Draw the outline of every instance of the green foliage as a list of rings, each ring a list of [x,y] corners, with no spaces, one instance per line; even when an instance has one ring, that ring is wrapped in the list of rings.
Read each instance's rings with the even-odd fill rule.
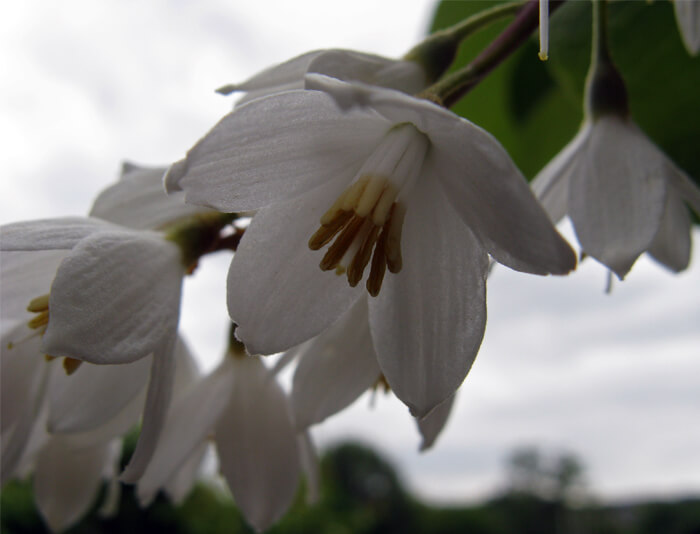
[[[583,1],[569,1],[551,19],[550,60],[543,63],[537,57],[536,35],[502,64],[452,109],[456,112],[483,127],[498,138],[527,177],[532,178],[575,134],[582,120],[584,82],[590,59],[591,3]],[[676,24],[671,3],[666,1],[649,2],[611,2],[609,28],[611,53],[627,85],[632,116],[640,126],[673,160],[696,180],[700,180],[700,57],[691,58],[683,47]],[[489,1],[456,2],[445,0],[437,7],[431,31],[446,27],[493,4]],[[465,66],[508,24],[503,21],[466,40],[452,70]]]
[[[406,534],[517,534],[633,534],[692,534],[700,532],[700,500],[601,507],[594,505],[572,507],[563,497],[545,498],[539,495],[539,483],[528,489],[511,485],[501,494],[482,504],[460,507],[433,507],[420,503],[404,489],[395,470],[375,452],[359,444],[343,444],[329,451],[321,462],[322,492],[318,503],[307,505],[304,491],[300,491],[292,508],[283,520],[269,530],[269,534]],[[213,487],[199,485],[181,505],[173,505],[162,494],[146,510],[139,507],[132,487],[123,485],[118,515],[111,518],[99,517],[98,510],[102,495],[83,522],[68,530],[67,534],[167,533],[172,534],[249,534],[253,532],[229,498]],[[2,534],[48,534],[34,506],[30,482],[12,482],[4,488],[0,497],[2,512],[0,527]],[[521,449],[514,453],[507,468],[525,469],[537,478],[542,472],[542,457],[536,449]],[[556,470],[569,475],[573,457],[565,454],[555,462]],[[576,474],[581,472],[581,463],[576,460]]]

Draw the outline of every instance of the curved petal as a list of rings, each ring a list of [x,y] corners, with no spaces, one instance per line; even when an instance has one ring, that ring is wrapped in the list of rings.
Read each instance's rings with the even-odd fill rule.
[[[694,182],[690,178],[686,173],[681,170],[668,158],[666,162],[669,168],[667,172],[667,178],[670,184],[681,196],[684,201],[700,216],[700,187]]]
[[[314,50],[306,53],[281,63],[268,68],[258,73],[242,83],[226,86],[227,92],[242,91],[248,92],[251,91],[268,90],[273,91],[276,86],[283,86],[292,83],[301,81],[308,68],[312,61],[320,55],[329,52],[325,50]]]
[[[690,55],[697,55],[700,50],[700,3],[695,0],[674,0],[674,9],[681,36],[684,44],[687,50]]]
[[[62,433],[83,432],[97,428],[114,417],[135,397],[143,390],[148,379],[152,358],[147,357],[129,364],[115,365],[98,365],[85,363],[69,376],[64,373],[57,373],[52,382],[49,394],[49,431],[53,433]]]
[[[374,384],[381,374],[369,331],[367,304],[367,298],[361,297],[346,314],[328,329],[305,345],[299,355],[300,359],[294,375],[291,397],[291,403],[297,429],[303,429],[317,423],[347,407]]]
[[[146,401],[144,406],[141,431],[133,454],[120,479],[126,483],[135,483],[143,474],[155,450],[167,413],[172,393],[175,370],[175,361],[173,355],[174,345],[177,339],[173,336],[154,352]]]
[[[95,363],[127,363],[151,354],[166,336],[175,335],[179,313],[181,280],[184,272],[178,247],[156,234],[124,231],[120,232],[103,232],[83,240],[61,264],[51,287],[49,307],[49,323],[43,339],[43,351],[54,356],[67,356]]]
[[[318,501],[320,493],[320,468],[318,456],[309,431],[308,429],[297,434],[297,441],[299,448],[301,465],[306,481],[306,500],[307,504],[314,504]]]
[[[416,419],[417,426],[422,436],[422,442],[420,446],[420,452],[425,451],[429,449],[434,445],[435,441],[443,429],[451,412],[454,403],[455,395],[455,393],[439,405],[425,417],[421,419]]]
[[[245,233],[232,262],[228,278],[228,307],[231,318],[239,325],[236,334],[246,345],[251,354],[269,354],[283,351],[315,336],[340,317],[362,293],[361,287],[351,288],[345,278],[321,270],[319,264],[324,251],[310,251],[307,242],[319,226],[319,219],[343,190],[351,178],[342,176],[332,182],[310,192],[299,200],[271,206],[257,213]]]
[[[451,121],[451,125],[429,134],[433,143],[428,169],[433,170],[451,205],[492,256],[499,262],[515,270],[538,274],[565,274],[575,268],[576,260],[574,252],[553,226],[548,216],[535,198],[525,180],[501,145],[491,135],[465,120]]]
[[[57,532],[64,530],[78,521],[85,515],[96,498],[103,479],[103,470],[112,461],[113,449],[110,443],[103,443],[92,447],[77,449],[68,446],[59,439],[55,438],[47,443],[39,455],[34,475],[34,492],[36,503],[40,513],[52,531]]]
[[[14,424],[2,434],[2,453],[0,457],[0,488],[19,471],[28,453],[32,448],[30,447],[33,435],[36,431],[44,403],[48,373],[48,368],[45,364],[39,371],[38,382],[32,395],[27,397],[21,407],[21,411],[16,417]]]
[[[95,200],[90,212],[91,216],[115,223],[131,229],[150,230],[161,229],[183,218],[209,211],[208,209],[185,204],[184,194],[166,194],[163,183],[163,177],[167,168],[141,168],[132,166],[122,177],[118,182],[103,190]]]
[[[531,189],[554,224],[558,223],[566,214],[568,210],[568,190],[569,176],[574,165],[575,159],[588,141],[592,127],[591,122],[586,122],[577,134],[538,174],[531,182]]]
[[[312,59],[307,70],[311,73],[319,73],[339,80],[363,82],[371,85],[392,88],[410,94],[417,93],[426,87],[426,76],[419,64],[411,61],[395,60],[379,56],[350,50],[336,50],[326,51]]]
[[[334,178],[349,167],[357,169],[390,125],[374,114],[360,110],[342,117],[333,100],[323,93],[301,90],[283,93],[255,100],[237,108],[223,119],[189,151],[184,163],[179,162],[169,169],[165,179],[168,190],[182,188],[186,193],[187,202],[211,207],[226,212],[254,210],[276,202],[290,200]]]
[[[403,268],[399,273],[387,276],[378,297],[369,301],[370,330],[380,366],[392,390],[410,409],[414,416],[423,417],[455,392],[470,369],[482,340],[486,318],[485,296],[488,258],[478,241],[452,210],[445,207],[446,198],[434,183],[422,180],[409,198],[402,240]]]
[[[189,494],[194,486],[208,448],[208,443],[204,442],[199,445],[179,468],[173,477],[169,480],[164,489],[171,501],[176,505],[180,505]],[[143,505],[141,498],[140,501]]]
[[[26,411],[26,406],[34,401],[37,395],[47,363],[40,351],[40,336],[32,336],[32,331],[25,325],[19,325],[7,333],[0,341],[0,427],[2,435],[11,427],[16,424]]]
[[[281,517],[290,505],[296,492],[300,474],[300,463],[296,432],[289,413],[285,394],[257,356],[236,360],[235,383],[230,403],[216,427],[216,443],[221,472],[226,479],[235,501],[248,522],[259,531],[264,530]]]
[[[583,251],[592,256],[623,278],[639,255],[649,248],[660,226],[666,199],[668,165],[665,157],[633,123],[614,117],[605,116],[597,120],[585,153],[577,161],[576,168],[572,170],[569,191],[570,216]]]
[[[33,316],[26,309],[31,300],[42,295],[48,294],[53,279],[60,263],[69,252],[68,250],[50,250],[46,251],[2,251],[0,258],[0,315],[1,319],[15,319],[25,321]]]
[[[154,498],[159,489],[163,488],[176,476],[179,469],[196,451],[198,447],[207,441],[228,403],[233,385],[232,366],[228,357],[217,370],[190,388],[172,404],[152,458],[138,484],[138,495],[140,503],[145,506]]]
[[[0,238],[0,251],[34,251],[71,249],[81,240],[100,230],[104,231],[114,227],[107,222],[98,219],[82,217],[65,217],[59,218],[26,221],[8,224],[1,227]]]
[[[674,189],[668,188],[666,204],[659,229],[648,251],[651,256],[659,262],[675,272],[679,272],[687,268],[690,260],[691,242],[691,222],[689,213],[680,196]]]

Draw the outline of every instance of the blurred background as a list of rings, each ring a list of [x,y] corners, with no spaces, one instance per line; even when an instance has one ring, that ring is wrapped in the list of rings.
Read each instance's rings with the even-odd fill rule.
[[[548,521],[562,522],[561,507],[584,508],[594,502],[617,508],[649,500],[676,501],[700,494],[700,254],[696,251],[688,271],[676,276],[646,258],[640,259],[624,283],[614,283],[612,294],[605,294],[607,272],[593,260],[584,261],[574,275],[564,278],[544,278],[519,274],[498,265],[489,282],[489,319],[481,352],[461,391],[446,429],[431,451],[418,453],[419,436],[406,408],[391,396],[366,394],[349,409],[313,429],[320,450],[336,446],[324,469],[348,452],[379,466],[381,495],[400,495],[398,506],[446,507],[491,502],[505,495],[524,494],[546,508]],[[427,0],[338,3],[325,1],[284,2],[90,1],[67,1],[57,3],[30,1],[5,4],[0,22],[0,181],[0,224],[24,219],[86,214],[96,193],[117,178],[122,160],[148,165],[165,165],[182,157],[188,148],[231,108],[232,100],[213,93],[216,87],[244,79],[267,66],[316,48],[350,48],[392,57],[401,56],[425,35],[434,23],[436,3]],[[209,257],[186,284],[181,327],[203,370],[213,369],[223,354],[227,333],[224,279],[230,255]],[[571,138],[581,117],[579,101],[552,97],[549,113],[568,117],[542,134],[542,149],[528,160],[516,137],[537,133],[529,123],[521,132],[489,124],[482,107],[474,106],[472,119],[491,130],[510,149],[515,160],[529,177]],[[535,75],[533,83],[518,77],[535,101],[548,94]],[[670,3],[658,2],[650,8],[672,22]],[[359,449],[336,447],[345,440],[362,441]],[[564,222],[561,231],[575,244],[572,229]],[[519,506],[517,499],[497,506]],[[459,111],[470,117],[468,102]],[[381,451],[378,458],[365,445]]]

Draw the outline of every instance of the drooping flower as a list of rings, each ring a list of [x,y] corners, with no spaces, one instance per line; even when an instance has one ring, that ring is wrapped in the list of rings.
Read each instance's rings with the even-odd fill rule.
[[[609,50],[606,31],[606,2],[594,2],[592,58],[586,82],[584,102],[584,121],[578,134],[534,179],[531,186],[554,222],[569,214],[583,251],[605,265],[621,279],[627,274],[638,257],[645,251],[674,272],[687,268],[690,255],[690,216],[684,202],[700,213],[700,190],[642,131],[631,118],[625,82],[615,66]]]
[[[693,56],[697,55],[700,50],[700,1],[696,0],[674,0],[673,2],[675,15],[681,36],[684,44],[689,54]]]
[[[480,346],[485,320],[485,283],[489,253],[497,260],[517,270],[541,274],[566,273],[575,267],[575,255],[551,224],[502,146],[488,133],[435,104],[391,90],[346,83],[323,76],[308,75],[308,87],[316,90],[292,91],[258,99],[234,110],[167,172],[166,187],[185,190],[187,201],[226,211],[258,209],[236,253],[228,278],[229,313],[239,325],[238,335],[255,354],[280,352],[315,336],[333,323],[364,293],[358,286],[364,277],[368,293],[377,296],[369,300],[370,333],[381,371],[398,397],[420,418],[449,397],[462,382]],[[347,275],[348,282],[323,270]]]
[[[99,364],[120,364],[132,362],[153,355],[142,436],[132,462],[127,470],[127,478],[145,467],[168,404],[173,369],[172,356],[177,336],[181,283],[191,258],[165,234],[143,229],[154,226],[167,227],[189,215],[201,214],[202,210],[186,206],[178,198],[155,192],[153,184],[161,184],[162,169],[144,169],[128,166],[119,182],[98,197],[92,212],[103,218],[77,217],[24,222],[3,226],[0,243],[3,284],[1,290],[3,319],[9,324],[27,323],[41,339],[41,353]],[[129,381],[114,399],[125,399],[138,385],[138,381]],[[107,219],[117,220],[133,227],[110,223]]]
[[[646,252],[673,271],[681,271],[688,266],[690,255],[690,216],[685,202],[700,214],[700,190],[639,128],[630,118],[609,114],[585,122],[577,136],[540,172],[533,182],[532,187],[555,223],[569,213],[583,251],[608,267],[622,280],[641,253]]]
[[[257,356],[249,356],[243,351],[233,350],[213,373],[188,389],[177,402],[173,403],[152,460],[138,484],[138,495],[142,503],[148,503],[159,489],[169,481],[183,463],[200,454],[209,439],[215,442],[221,471],[238,506],[248,521],[258,530],[264,530],[282,516],[291,503],[296,492],[303,463],[303,454],[309,452],[303,443],[306,438],[298,434],[293,424],[287,397],[271,373]]]

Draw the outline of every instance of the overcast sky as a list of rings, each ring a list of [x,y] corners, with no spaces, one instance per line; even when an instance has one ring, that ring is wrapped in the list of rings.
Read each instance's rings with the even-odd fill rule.
[[[378,395],[371,409],[368,396],[318,428],[315,434],[322,446],[348,436],[375,444],[394,461],[413,490],[430,500],[458,502],[479,497],[499,487],[504,457],[516,446],[532,443],[550,451],[568,450],[579,454],[587,466],[589,483],[598,496],[617,498],[642,495],[669,495],[700,490],[700,255],[696,251],[689,271],[677,277],[643,258],[625,282],[616,284],[611,295],[604,294],[605,271],[591,259],[568,278],[539,278],[497,267],[489,282],[489,317],[485,340],[476,363],[466,381],[445,432],[431,452],[417,454],[418,436],[404,406],[389,396]],[[84,1],[7,3],[0,19],[0,159],[1,169],[0,222],[88,212],[92,197],[116,177],[122,159],[150,165],[166,164],[182,157],[189,146],[230,109],[230,101],[212,92],[215,87],[244,78],[269,65],[314,48],[347,47],[397,57],[409,49],[427,29],[431,1],[286,2]],[[224,255],[206,259],[194,279],[186,283],[182,324],[186,335],[207,371],[219,360],[226,332],[225,273],[229,258]]]

